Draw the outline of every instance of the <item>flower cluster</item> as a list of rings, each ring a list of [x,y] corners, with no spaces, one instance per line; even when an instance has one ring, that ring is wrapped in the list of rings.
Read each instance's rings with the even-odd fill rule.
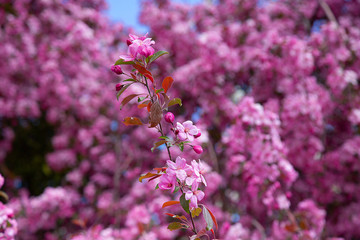
[[[203,175],[206,173],[206,169],[203,163],[199,160],[198,162],[193,160],[190,165],[187,164],[185,159],[178,156],[175,162],[168,160],[167,165],[166,173],[160,177],[159,188],[173,192],[177,189],[177,190],[181,189],[181,191],[185,193],[185,199],[190,201],[190,208],[198,208],[198,201],[201,201],[205,195],[203,191],[199,190],[199,183],[203,183],[206,187],[206,181]]]
[[[127,41],[129,47],[128,48],[128,54],[126,55],[122,55],[119,57],[125,61],[129,61],[140,60],[144,58],[148,57],[154,54],[155,50],[150,46],[156,43],[151,38],[147,38],[147,33],[145,36],[139,37],[131,34],[130,33],[129,38]],[[114,71],[113,67],[112,70]]]

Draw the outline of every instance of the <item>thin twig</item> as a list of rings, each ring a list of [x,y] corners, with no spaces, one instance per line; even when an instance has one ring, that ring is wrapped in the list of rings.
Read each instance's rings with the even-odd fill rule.
[[[318,1],[320,5],[324,11],[327,17],[330,21],[335,23],[337,27],[339,26],[338,22],[336,18],[328,4],[323,0],[318,0]]]

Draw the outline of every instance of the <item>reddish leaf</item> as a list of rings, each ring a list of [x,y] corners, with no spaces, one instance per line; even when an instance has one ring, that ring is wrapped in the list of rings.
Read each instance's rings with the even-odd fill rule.
[[[154,82],[154,80],[150,71],[149,71],[145,68],[144,67],[137,64],[134,64],[133,67],[137,70],[143,75],[148,78],[153,82]]]
[[[173,78],[168,76],[168,77],[165,78],[162,83],[162,89],[163,87],[165,94],[168,90],[168,88],[169,90],[174,80],[173,79]]]
[[[167,169],[164,167],[162,168],[154,168],[153,170],[157,171],[159,174],[159,172],[163,172]]]
[[[140,104],[139,103],[138,108],[142,109],[141,108],[147,107],[148,104],[146,104],[142,103],[144,104]]]
[[[73,218],[72,223],[82,228],[86,228],[86,224],[84,220],[80,219],[74,219]]]
[[[148,182],[149,182],[161,176],[162,175],[158,175],[148,180]]]
[[[123,123],[127,126],[132,125],[143,125],[143,124],[139,118],[135,117],[128,117],[126,118],[125,118]]]
[[[129,102],[134,98],[138,96],[140,94],[132,94],[128,96],[123,99],[121,103],[121,108]]]
[[[218,225],[215,217],[211,211],[207,208],[206,208],[209,212],[213,221],[215,225],[216,229],[218,229]]]
[[[147,100],[138,105],[139,110],[140,109],[148,106],[148,104],[152,101],[149,100]]]
[[[150,111],[152,104],[150,101],[147,106],[148,113],[149,111],[150,113]]]
[[[139,176],[139,182],[142,182],[142,180],[147,178],[151,178],[155,176],[158,176],[158,174],[147,172],[149,173],[145,173],[147,174],[141,176],[140,178]]]
[[[144,76],[150,79],[153,84],[154,80],[151,74],[150,72],[150,74],[146,73],[145,72]]]
[[[287,224],[285,227],[286,230],[290,232],[295,233],[297,230],[297,226],[294,224]]]
[[[142,74],[144,75],[147,74],[151,74],[147,69],[140,65],[136,64],[135,64],[132,66]]]
[[[168,141],[164,140],[161,140],[157,142],[153,145],[155,146],[151,148],[152,153],[155,149],[163,144],[164,144]]]
[[[215,237],[215,233],[213,229],[211,229],[211,232],[213,233],[214,239]]]
[[[143,233],[145,229],[144,226],[145,225],[140,222],[137,222],[138,229],[140,233]]]
[[[149,118],[150,128],[155,127],[159,124],[161,120],[163,115],[162,114],[162,109],[158,101],[156,101],[150,108],[150,114]]]
[[[180,201],[169,201],[165,202],[162,206],[162,208],[170,206],[175,205],[180,203]]]

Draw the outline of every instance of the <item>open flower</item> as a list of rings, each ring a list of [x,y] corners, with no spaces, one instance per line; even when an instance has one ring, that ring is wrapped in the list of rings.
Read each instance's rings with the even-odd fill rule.
[[[194,182],[190,191],[189,189],[185,194],[185,198],[186,200],[190,200],[190,208],[197,208],[198,206],[198,201],[201,201],[204,197],[205,195],[203,191],[199,190],[198,189],[198,183],[196,182]]]
[[[176,158],[176,162],[169,160],[167,162],[168,167],[167,172],[170,174],[176,175],[177,178],[182,182],[184,181],[187,176],[187,172],[190,167],[190,166],[186,164],[186,160],[184,159],[179,156]]]
[[[198,128],[194,125],[193,126],[193,122],[188,120],[189,121],[186,121],[182,124],[178,122],[177,123],[177,127],[176,127],[179,132],[178,135],[179,139],[183,141],[187,140],[192,141],[194,140],[194,136],[196,136],[199,132]]]
[[[160,189],[167,190],[171,190],[171,192],[174,192],[177,181],[176,183],[176,176],[172,174],[163,174],[160,178],[160,180],[159,185],[158,185]]]
[[[204,183],[205,186],[207,186],[207,185],[206,181],[203,175],[206,173],[207,169],[205,165],[200,162],[202,161],[196,162],[194,159],[191,163],[194,170],[195,175],[197,176],[199,180],[197,181]]]

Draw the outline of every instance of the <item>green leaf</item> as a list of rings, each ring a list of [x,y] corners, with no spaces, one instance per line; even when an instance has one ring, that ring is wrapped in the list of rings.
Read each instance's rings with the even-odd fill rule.
[[[183,152],[184,148],[184,143],[182,142],[178,144],[179,149]]]
[[[159,138],[161,139],[168,140],[170,138],[166,136],[160,136]]]
[[[174,192],[172,193],[174,193],[178,192],[180,188],[178,187],[180,186],[176,186]]]
[[[180,98],[175,98],[173,99],[169,102],[168,107],[178,104],[180,106],[182,106],[182,102]]]
[[[128,85],[124,85],[121,90],[117,93],[117,100],[119,100],[119,98],[121,95],[131,84],[126,84]]]
[[[180,203],[185,212],[189,213],[190,214],[189,206],[189,202],[191,201],[185,199],[185,193],[183,193],[180,198]]]
[[[157,147],[161,146],[161,145],[166,143],[168,141],[164,140],[162,140],[157,142],[156,142],[152,148],[151,149],[152,153]]]
[[[168,225],[168,229],[172,231],[175,230],[182,228],[182,224],[179,222],[173,222]]]
[[[140,102],[146,99],[148,97],[146,96],[144,97],[140,97],[138,98],[138,102]]]
[[[196,208],[192,210],[191,213],[192,217],[196,217],[200,215],[202,211],[202,209],[200,208]]]
[[[135,63],[132,61],[125,61],[122,59],[120,59],[116,61],[115,64],[116,65],[132,65]]]
[[[210,213],[209,212],[205,206],[203,206],[203,216],[207,224],[206,229],[206,230],[210,231],[209,230],[213,229],[214,223]]]
[[[123,80],[123,82],[135,82],[136,80],[130,78],[130,79]]]
[[[163,55],[168,54],[168,52],[164,51],[159,51],[157,52],[151,56],[150,57],[148,63],[149,64],[150,64]]]
[[[159,89],[154,92],[159,93],[164,91],[164,89],[162,88]]]
[[[159,189],[159,184],[157,184],[155,188],[156,189],[154,190]]]

